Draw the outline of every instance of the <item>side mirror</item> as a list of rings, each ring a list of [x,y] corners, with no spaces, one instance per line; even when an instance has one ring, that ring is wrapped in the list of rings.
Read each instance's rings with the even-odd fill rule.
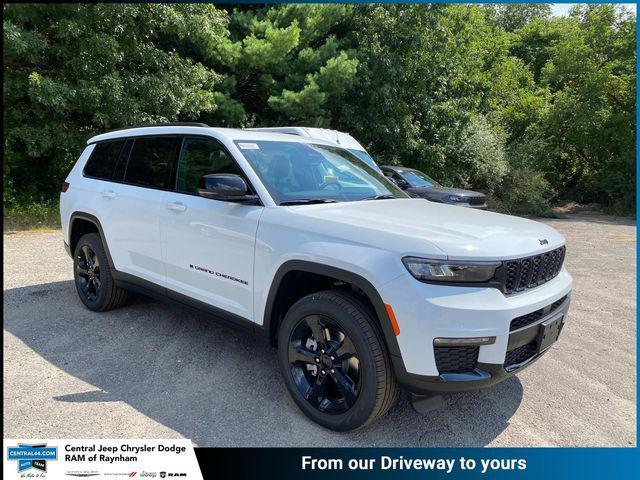
[[[248,186],[241,176],[234,174],[209,174],[201,177],[198,191],[198,195],[207,198],[223,201],[242,203],[256,203],[260,198],[256,195],[252,195],[248,194]]]

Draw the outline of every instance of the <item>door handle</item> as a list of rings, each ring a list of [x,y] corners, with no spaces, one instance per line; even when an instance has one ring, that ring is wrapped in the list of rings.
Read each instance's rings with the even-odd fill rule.
[[[180,202],[172,202],[167,204],[166,203],[166,208],[173,211],[178,212],[184,212],[187,208],[187,206]]]
[[[101,194],[103,197],[108,198],[112,198],[116,197],[116,193],[114,191],[110,190],[106,191],[102,191]]]

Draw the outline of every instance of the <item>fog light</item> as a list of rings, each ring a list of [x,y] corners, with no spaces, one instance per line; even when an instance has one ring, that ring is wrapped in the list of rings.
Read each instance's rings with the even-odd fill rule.
[[[461,338],[435,338],[433,342],[434,346],[472,346],[489,345],[494,344],[496,340],[495,335],[490,337],[483,337]]]

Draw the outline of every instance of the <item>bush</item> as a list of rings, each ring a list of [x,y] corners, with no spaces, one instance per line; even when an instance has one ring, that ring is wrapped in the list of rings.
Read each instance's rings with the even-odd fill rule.
[[[59,205],[57,201],[48,201],[50,202],[34,203],[19,205],[4,206],[4,230],[7,231],[41,229],[55,229],[60,228],[60,222]]]
[[[553,211],[549,202],[549,198],[553,197],[554,193],[549,183],[540,172],[533,171],[528,169],[512,169],[505,177],[501,186],[498,199],[493,199],[495,203],[493,206],[496,210],[513,215],[527,215],[545,217],[553,217],[557,216]]]

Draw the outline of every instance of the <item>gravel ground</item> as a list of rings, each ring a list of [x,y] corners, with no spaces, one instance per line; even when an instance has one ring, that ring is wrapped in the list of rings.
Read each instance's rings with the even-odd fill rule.
[[[307,420],[290,399],[278,374],[275,351],[249,335],[211,322],[201,315],[142,297],[134,297],[127,307],[100,315],[84,309],[73,288],[70,259],[65,255],[60,232],[4,234],[4,437],[146,438],[187,437],[199,446],[552,446],[628,446],[636,444],[636,227],[630,220],[600,215],[577,215],[559,220],[544,220],[568,237],[567,267],[574,276],[574,294],[569,319],[558,344],[530,369],[488,390],[446,396],[444,409],[424,415],[416,414],[404,400],[369,428],[344,435],[328,431]]]

